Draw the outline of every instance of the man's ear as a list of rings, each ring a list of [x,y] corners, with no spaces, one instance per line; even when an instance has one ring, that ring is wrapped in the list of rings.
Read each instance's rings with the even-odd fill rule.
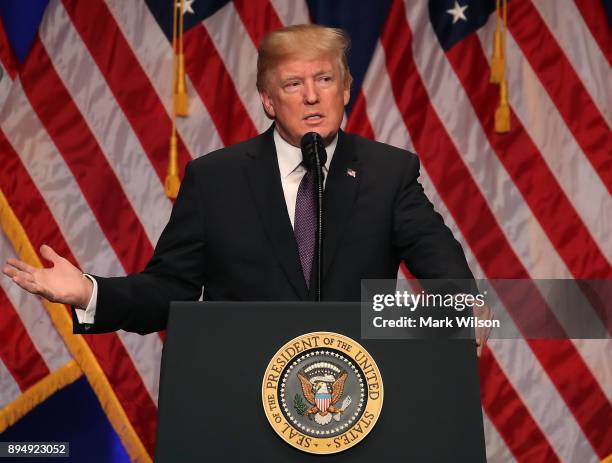
[[[275,119],[275,112],[272,100],[266,90],[262,90],[259,92],[263,107],[266,114],[268,118],[273,119]]]

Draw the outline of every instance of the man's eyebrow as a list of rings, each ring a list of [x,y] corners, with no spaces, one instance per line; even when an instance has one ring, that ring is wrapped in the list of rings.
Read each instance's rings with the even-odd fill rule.
[[[281,80],[282,83],[292,80],[301,80],[302,78],[301,76],[295,75],[290,75],[283,77]]]
[[[303,78],[303,77],[299,75],[288,75],[281,78],[281,83],[284,83],[288,81],[295,80],[300,80],[300,82]],[[324,74],[329,74],[333,75],[333,69],[321,69],[314,73],[315,78],[316,77],[317,77]]]

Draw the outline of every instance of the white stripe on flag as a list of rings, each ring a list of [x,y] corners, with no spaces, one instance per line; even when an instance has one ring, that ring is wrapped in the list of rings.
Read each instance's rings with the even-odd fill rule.
[[[581,357],[589,367],[591,372],[601,387],[609,401],[612,402],[612,339],[574,339],[573,342]]]
[[[483,420],[485,436],[486,452],[486,458],[488,463],[511,463],[516,462],[516,460],[506,445],[505,442],[487,415],[483,412]]]
[[[21,392],[19,386],[4,363],[0,359],[0,409],[12,402],[20,396]]]
[[[609,126],[612,125],[612,92],[609,86],[601,85],[610,81],[610,66],[602,51],[592,35],[574,1],[567,1],[562,3],[545,0],[531,0],[577,74]]]
[[[299,24],[310,23],[310,18],[308,8],[306,2],[302,0],[270,0],[270,2],[276,11],[281,21],[285,26]]]
[[[0,113],[4,108],[4,103],[7,98],[11,88],[13,81],[0,60]]]

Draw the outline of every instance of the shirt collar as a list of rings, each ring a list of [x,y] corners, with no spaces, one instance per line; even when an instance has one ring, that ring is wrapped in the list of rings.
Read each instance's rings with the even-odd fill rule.
[[[281,178],[285,178],[299,167],[302,161],[302,153],[300,148],[292,145],[282,138],[276,127],[273,134],[277,155]],[[327,155],[327,160],[324,167],[324,171],[328,172],[331,161],[337,145],[338,137],[338,133],[336,135],[330,144],[325,148]]]

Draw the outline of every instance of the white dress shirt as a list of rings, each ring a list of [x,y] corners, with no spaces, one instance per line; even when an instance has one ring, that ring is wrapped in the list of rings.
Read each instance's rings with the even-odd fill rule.
[[[292,228],[294,226],[295,210],[298,188],[301,181],[306,172],[306,168],[301,164],[302,160],[302,153],[300,148],[292,145],[282,138],[277,129],[275,128],[273,136],[276,149],[282,187],[289,217],[291,222]],[[75,308],[75,312],[79,323],[93,324],[94,322],[97,300],[98,285],[95,278],[87,274],[83,274],[93,282],[93,289],[91,298],[86,308]],[[331,143],[326,147],[327,159],[323,169],[324,175],[324,187],[326,182],[330,164],[338,141],[337,133]]]

